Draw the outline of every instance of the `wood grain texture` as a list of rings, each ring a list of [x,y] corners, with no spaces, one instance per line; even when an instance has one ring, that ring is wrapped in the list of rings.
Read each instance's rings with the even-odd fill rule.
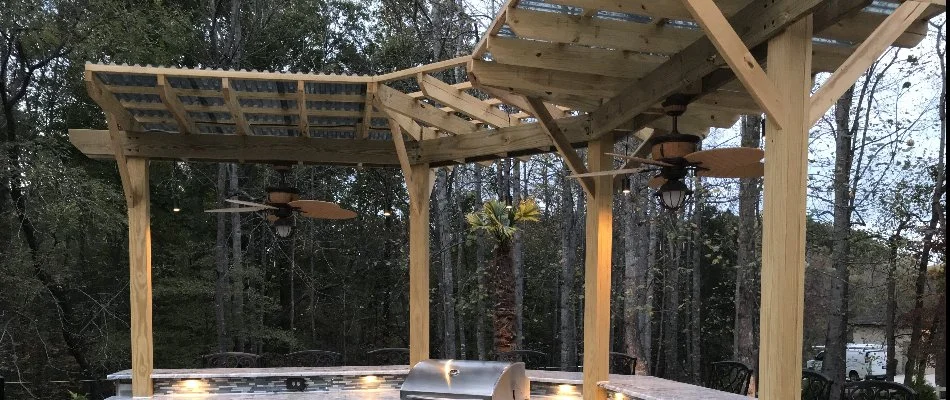
[[[495,62],[474,61],[469,74],[477,84],[503,88],[518,92],[525,90],[526,97],[530,91],[554,93],[600,98],[609,98],[616,92],[625,81],[624,79],[586,73],[559,71],[530,67],[503,64]]]
[[[405,94],[386,85],[378,85],[376,99],[378,106],[386,108],[427,124],[455,134],[469,134],[477,131],[476,126],[461,118],[441,110],[430,104],[424,103],[412,98]]]
[[[179,131],[183,133],[200,133],[194,122],[190,119],[188,113],[174,88],[168,83],[165,75],[156,75],[158,94],[169,113],[171,113],[178,125]]]
[[[130,156],[126,161],[130,183],[128,190],[132,202],[128,205],[130,274],[130,312],[132,383],[133,397],[151,397],[153,388],[151,376],[153,368],[152,292],[151,251],[149,180],[148,159]]]
[[[138,133],[121,131],[118,138],[122,145],[122,151],[125,156],[169,160],[190,160],[216,162],[257,162],[262,163],[289,162],[309,164],[374,165],[397,166],[399,162],[392,141],[305,138],[293,137],[218,135],[207,134],[191,135],[168,133]],[[78,149],[91,158],[115,158],[110,146],[110,135],[108,131],[76,129],[68,131],[70,140]]]
[[[420,74],[417,79],[425,96],[456,111],[475,119],[496,127],[505,127],[511,125],[511,121],[507,113],[498,108],[487,103],[430,75]]]
[[[635,0],[548,0],[552,3],[571,6],[587,9],[599,10],[649,16],[656,18],[683,19],[687,20],[693,17],[679,1]],[[717,0],[716,3],[726,15],[731,15],[747,4],[750,0]]]
[[[594,182],[594,193],[588,196],[588,207],[586,225],[585,279],[584,294],[584,316],[583,397],[587,400],[606,400],[607,392],[596,383],[607,380],[609,369],[611,267],[613,220],[612,210],[613,202],[613,178],[607,175],[591,178]],[[613,158],[605,154],[613,150],[613,139],[606,136],[588,143],[589,169],[593,172],[612,169]]]
[[[429,234],[429,224],[430,216],[429,209],[432,180],[428,164],[417,164],[411,166],[411,175],[407,177],[408,190],[410,199],[409,236],[409,331],[410,366],[420,361],[430,358],[429,339],[429,275],[430,271]]]
[[[504,37],[491,37],[488,41],[488,47],[494,61],[502,64],[598,75],[631,79],[642,77],[666,60],[665,57],[627,51],[620,51],[569,44],[516,39]]]
[[[571,143],[564,135],[553,118],[547,110],[544,104],[540,99],[530,97],[526,99],[531,108],[528,112],[537,116],[539,126],[542,130],[553,142],[558,151],[561,155],[573,174],[586,174],[588,171],[577,151],[572,147]],[[588,195],[593,195],[594,191],[593,180],[587,177],[580,177],[579,183]]]
[[[221,94],[228,110],[236,124],[238,133],[242,135],[250,135],[254,133],[247,120],[242,109],[241,108],[239,100],[235,92],[231,87],[230,78],[222,78],[221,83]]]
[[[760,346],[758,382],[761,399],[801,399],[801,358],[803,343],[803,322],[806,210],[806,193],[808,138],[807,114],[811,84],[812,18],[805,17],[768,42],[768,57],[770,61],[769,76],[775,83],[787,107],[786,126],[780,130],[770,119],[766,126],[763,222],[760,328]]]
[[[706,33],[707,36],[736,75],[738,79],[770,118],[781,128],[784,124],[784,107],[776,92],[775,85],[766,75],[764,70],[742,41],[725,16],[712,0],[683,0],[683,3]]]

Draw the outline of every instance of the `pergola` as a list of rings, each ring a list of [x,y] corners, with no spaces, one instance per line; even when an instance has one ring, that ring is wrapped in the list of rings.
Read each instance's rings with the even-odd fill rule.
[[[402,168],[410,197],[410,362],[429,358],[429,199],[433,182],[433,168],[557,151],[575,174],[613,169],[608,153],[616,141],[634,133],[644,140],[669,126],[658,104],[671,94],[686,94],[692,103],[679,124],[682,132],[704,136],[711,127],[732,127],[741,114],[767,114],[763,225],[759,391],[763,399],[792,399],[800,397],[808,130],[889,46],[913,47],[927,35],[927,19],[945,11],[945,0],[896,1],[844,0],[510,0],[504,5],[471,55],[378,76],[357,76],[88,64],[84,75],[88,92],[107,114],[109,130],[69,130],[71,143],[90,157],[117,160],[129,211],[133,393],[136,398],[152,396],[152,302],[148,159],[169,160],[319,164]],[[585,265],[583,391],[584,399],[604,399],[606,393],[595,384],[607,378],[608,366],[613,178],[606,176],[580,178],[588,197]],[[448,69],[467,72],[468,81],[451,85],[436,76]],[[816,72],[834,72],[813,95],[811,91]],[[575,150],[588,147],[587,165]],[[396,87],[417,87],[420,91],[408,93]],[[647,155],[643,145],[634,155]]]

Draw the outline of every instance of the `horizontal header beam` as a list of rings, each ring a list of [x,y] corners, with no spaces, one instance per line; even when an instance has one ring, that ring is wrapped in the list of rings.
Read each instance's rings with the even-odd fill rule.
[[[215,162],[293,163],[312,164],[329,164],[349,166],[399,166],[399,161],[392,141],[370,140],[355,141],[351,139],[296,138],[284,137],[262,136],[156,133],[139,133],[120,131],[117,137],[122,152],[125,156],[155,159]],[[115,155],[111,146],[109,130],[69,129],[69,141],[83,153],[91,158],[114,159]]]

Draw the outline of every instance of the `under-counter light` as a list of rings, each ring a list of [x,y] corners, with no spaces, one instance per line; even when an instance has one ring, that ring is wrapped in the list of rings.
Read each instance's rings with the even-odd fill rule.
[[[179,394],[203,394],[209,392],[209,387],[208,383],[200,379],[187,379],[180,381],[179,385],[175,385],[175,392]]]
[[[574,385],[564,384],[558,386],[557,393],[559,395],[567,395],[576,394],[576,389]]]
[[[373,375],[369,375],[361,377],[361,381],[365,389],[366,388],[373,389],[378,388],[380,381],[378,377]]]

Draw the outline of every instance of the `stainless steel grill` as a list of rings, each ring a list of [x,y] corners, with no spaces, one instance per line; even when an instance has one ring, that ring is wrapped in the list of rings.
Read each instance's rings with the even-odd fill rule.
[[[418,363],[411,369],[400,391],[401,400],[467,399],[500,400],[529,400],[529,382],[526,376],[524,363],[460,360],[426,360]]]

